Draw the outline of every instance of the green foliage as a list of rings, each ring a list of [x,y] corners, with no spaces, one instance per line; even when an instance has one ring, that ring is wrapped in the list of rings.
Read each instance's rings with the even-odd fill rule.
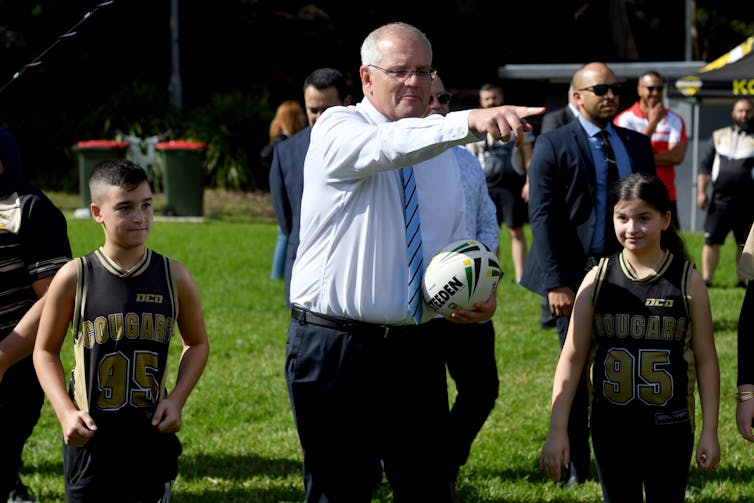
[[[203,223],[156,222],[147,245],[186,264],[199,286],[211,347],[209,364],[185,407],[181,434],[184,450],[172,501],[176,503],[242,502],[271,503],[304,501],[300,449],[289,406],[283,372],[288,313],[285,307],[283,281],[269,279],[277,227],[273,221],[244,220],[208,220]],[[552,378],[559,350],[556,331],[539,329],[540,297],[515,284],[513,274],[506,274],[499,291],[498,308],[494,318],[497,335],[496,352],[501,386],[498,402],[475,442],[469,461],[461,470],[457,488],[464,503],[582,502],[597,503],[602,498],[596,477],[578,489],[559,489],[538,466],[539,453],[548,428]],[[722,377],[720,418],[721,464],[717,472],[701,472],[692,466],[689,502],[754,501],[753,447],[741,438],[735,427],[736,327],[744,290],[735,287],[735,248],[730,240],[722,250],[720,264],[710,294]],[[59,425],[47,401],[38,425],[26,447],[22,477],[41,500],[47,503],[64,501]],[[102,231],[92,220],[69,219],[69,232],[75,256],[102,245]],[[501,262],[505,271],[512,271],[508,233],[501,233]],[[686,234],[689,254],[700,262],[702,235]],[[383,482],[372,502],[392,502],[388,487]],[[176,340],[171,346],[171,374],[174,378],[180,346]],[[68,339],[62,347],[67,376],[70,369],[72,346]],[[449,379],[451,397],[456,392]]]
[[[180,115],[172,106],[167,91],[151,83],[136,81],[130,81],[125,84],[108,100],[92,111],[90,116],[84,119],[90,121],[93,129],[100,128],[99,135],[104,138],[114,138],[119,135],[126,134],[144,138],[151,136],[162,134],[176,127],[180,119]]]
[[[268,140],[268,128],[273,112],[268,102],[266,93],[259,97],[245,95],[237,91],[231,93],[214,95],[208,104],[191,111],[185,124],[185,135],[189,138],[203,141],[208,144],[206,155],[207,182],[209,186],[225,189],[244,190],[253,190],[267,186],[268,171],[261,166],[259,152]]]

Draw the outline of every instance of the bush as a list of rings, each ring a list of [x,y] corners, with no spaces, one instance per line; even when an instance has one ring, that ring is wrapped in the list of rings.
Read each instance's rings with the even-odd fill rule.
[[[268,102],[268,96],[266,92],[260,97],[246,96],[237,91],[227,94],[216,94],[207,105],[196,108],[188,115],[183,132],[187,139],[202,141],[207,143],[206,162],[207,176],[206,185],[215,188],[239,190],[256,190],[268,188],[268,168],[261,163],[259,152],[268,141],[268,126],[274,112]]]

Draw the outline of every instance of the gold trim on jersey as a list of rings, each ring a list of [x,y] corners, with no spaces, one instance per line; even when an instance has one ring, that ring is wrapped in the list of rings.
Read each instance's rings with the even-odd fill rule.
[[[137,276],[143,273],[149,265],[152,255],[152,250],[146,248],[145,252],[139,261],[130,269],[126,269],[119,265],[117,262],[106,255],[103,248],[101,247],[95,251],[95,255],[101,263],[108,271],[117,276],[125,278],[126,277]]]
[[[666,250],[664,255],[657,267],[655,272],[648,275],[643,278],[639,278],[634,268],[628,259],[624,257],[623,253],[620,253],[619,258],[619,263],[626,277],[634,281],[641,283],[649,283],[655,281],[666,272],[672,262],[673,254]]]
[[[87,261],[86,257],[82,256],[77,261],[78,268],[76,292],[72,323],[72,333],[74,340],[74,365],[72,371],[72,377],[75,384],[73,392],[73,400],[79,410],[89,413],[89,401],[87,396],[85,383],[84,344],[84,338],[81,329],[81,321],[84,316],[88,287],[87,269],[86,265]]]

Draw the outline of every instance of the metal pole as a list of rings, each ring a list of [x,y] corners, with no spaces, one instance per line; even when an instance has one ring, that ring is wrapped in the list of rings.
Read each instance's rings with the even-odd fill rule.
[[[698,164],[699,136],[699,101],[695,98],[692,105],[693,125],[692,165],[692,182],[691,213],[691,231],[696,233],[696,223],[697,207],[696,202],[697,180],[696,173]]]
[[[177,110],[182,110],[182,83],[180,73],[179,27],[178,4],[178,0],[171,0],[171,13],[170,17],[171,35],[171,57],[172,69],[169,88],[171,103]]]

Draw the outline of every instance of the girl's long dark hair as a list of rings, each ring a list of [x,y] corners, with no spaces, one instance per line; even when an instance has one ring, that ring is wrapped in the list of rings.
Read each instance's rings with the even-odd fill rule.
[[[663,182],[657,176],[643,173],[635,173],[617,181],[610,192],[610,204],[613,208],[617,202],[640,199],[663,214],[671,210],[669,194]],[[666,230],[662,231],[660,244],[662,248],[668,250],[675,255],[682,257],[687,260],[691,260],[687,252],[685,243],[673,223],[671,218],[671,222]]]

